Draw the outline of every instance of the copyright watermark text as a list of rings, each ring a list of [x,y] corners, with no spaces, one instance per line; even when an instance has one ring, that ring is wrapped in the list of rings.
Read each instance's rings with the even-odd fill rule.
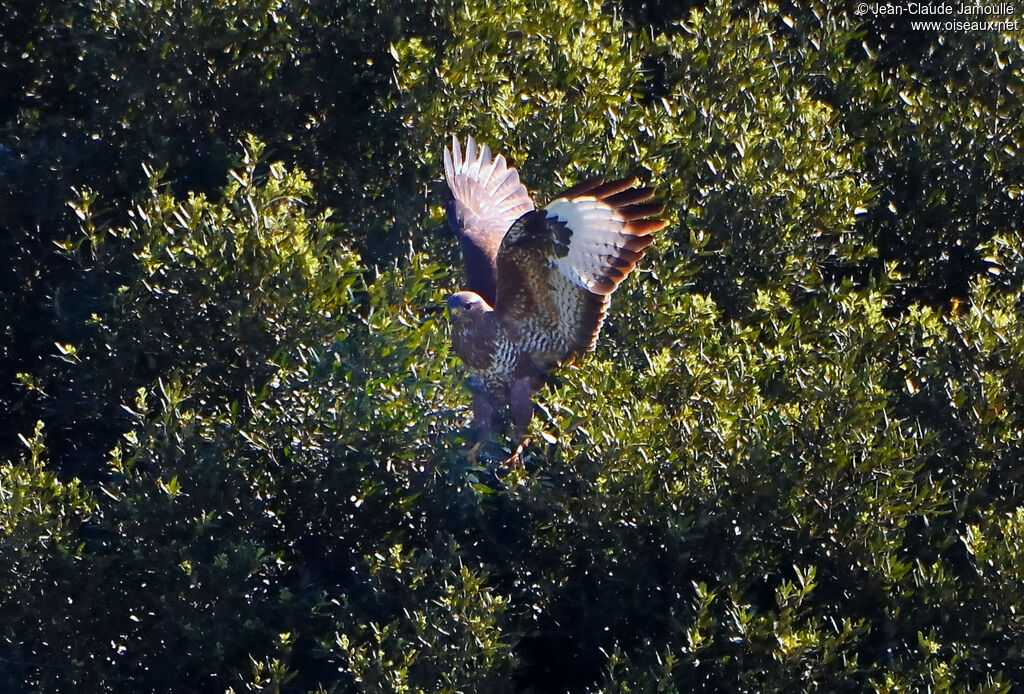
[[[1022,23],[1020,19],[1011,17],[1017,9],[1013,2],[966,3],[962,2],[865,2],[857,2],[854,7],[854,13],[859,16],[906,16],[912,18],[911,25],[914,30],[972,31],[1017,31]]]

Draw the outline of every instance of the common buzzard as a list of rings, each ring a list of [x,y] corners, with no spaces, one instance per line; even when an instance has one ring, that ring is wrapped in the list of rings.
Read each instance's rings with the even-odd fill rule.
[[[468,456],[474,462],[479,448],[490,439],[495,414],[509,407],[517,443],[513,458],[521,452],[533,411],[531,396],[543,386],[547,374],[554,366],[593,349],[613,292],[639,260],[664,221],[651,218],[662,213],[663,204],[647,201],[655,194],[652,188],[636,186],[636,177],[606,182],[599,177],[568,189],[542,209],[537,211],[515,169],[469,137],[464,157],[458,141],[453,137],[452,148],[444,151],[445,176],[452,195],[447,208],[449,223],[459,241],[466,268],[468,290],[454,293],[446,302],[453,319],[453,348],[466,367],[478,437]]]

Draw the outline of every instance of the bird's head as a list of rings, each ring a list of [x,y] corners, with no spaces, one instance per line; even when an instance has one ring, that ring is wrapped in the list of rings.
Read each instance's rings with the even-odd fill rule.
[[[492,309],[481,296],[474,292],[468,291],[460,291],[450,296],[447,301],[447,307],[453,316],[477,314],[484,314]]]

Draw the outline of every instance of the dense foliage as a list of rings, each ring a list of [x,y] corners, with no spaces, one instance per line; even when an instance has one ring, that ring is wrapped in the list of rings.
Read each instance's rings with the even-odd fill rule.
[[[914,32],[907,22],[812,4],[522,0],[32,2],[14,0],[0,10],[0,254],[12,268],[0,276],[0,621],[0,690],[12,692],[586,692],[1008,692],[1024,681],[1024,241],[1024,31]],[[658,185],[670,224],[615,300],[596,353],[564,371],[543,393],[524,467],[502,474],[466,463],[468,396],[449,348],[443,298],[461,283],[457,257],[442,218],[441,150],[450,134],[472,134],[506,154],[541,201],[586,175],[636,173]]]

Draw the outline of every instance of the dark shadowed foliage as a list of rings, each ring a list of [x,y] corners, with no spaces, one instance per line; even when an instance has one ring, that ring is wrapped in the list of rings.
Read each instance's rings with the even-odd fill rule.
[[[0,447],[0,690],[7,692],[1010,692],[1024,677],[1022,598],[1024,539],[1024,243],[1024,35],[1020,30],[914,31],[907,22],[809,3],[604,2],[520,0],[15,2],[0,7],[0,259]],[[500,474],[465,460],[474,435],[442,300],[462,285],[455,241],[443,223],[442,148],[452,134],[472,135],[504,154],[539,201],[591,175],[634,176],[658,186],[669,222],[618,296],[596,350],[540,391],[524,467]]]

